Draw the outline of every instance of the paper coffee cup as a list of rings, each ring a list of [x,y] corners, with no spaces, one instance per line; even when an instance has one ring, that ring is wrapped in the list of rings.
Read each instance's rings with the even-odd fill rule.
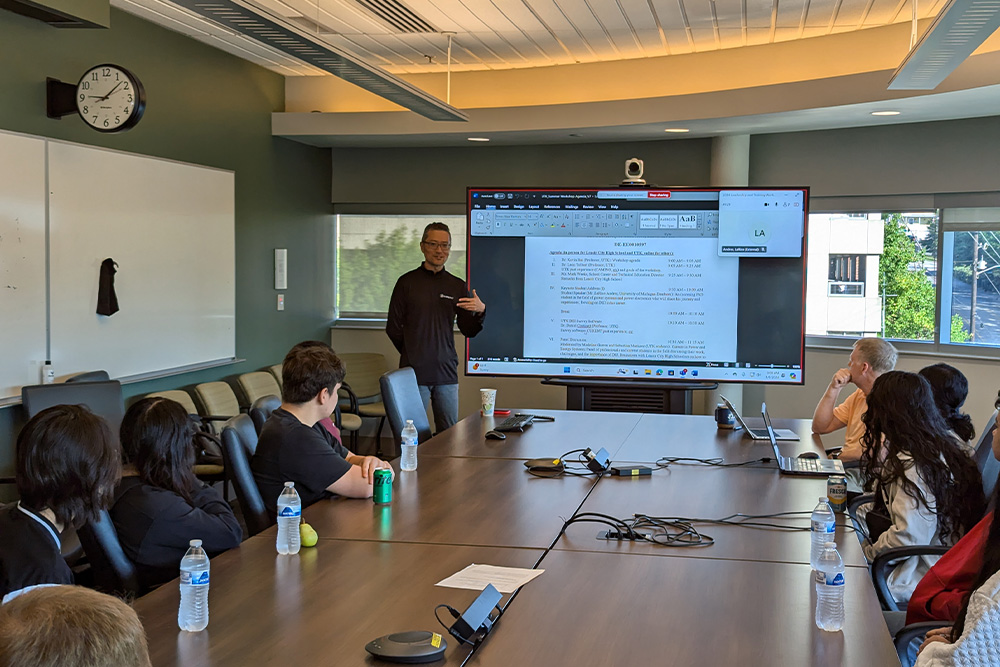
[[[481,413],[484,416],[493,416],[495,407],[496,396],[497,390],[492,388],[480,388],[482,406]]]

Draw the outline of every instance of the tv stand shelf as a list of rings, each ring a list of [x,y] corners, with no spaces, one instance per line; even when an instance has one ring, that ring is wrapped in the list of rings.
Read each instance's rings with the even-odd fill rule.
[[[718,387],[718,382],[670,382],[637,380],[546,378],[541,384],[567,387],[567,410],[691,414],[692,390],[712,390]]]

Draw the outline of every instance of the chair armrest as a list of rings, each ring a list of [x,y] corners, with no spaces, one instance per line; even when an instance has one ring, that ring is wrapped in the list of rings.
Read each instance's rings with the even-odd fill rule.
[[[941,621],[925,621],[907,625],[898,631],[893,639],[897,654],[901,664],[905,666],[910,665],[908,653],[908,647],[915,639],[921,639],[931,630],[944,627],[948,627],[948,623]]]
[[[7,477],[9,476],[0,476],[0,484],[16,484],[16,480],[14,476]]]
[[[861,506],[870,503],[874,503],[874,493],[868,492],[857,496],[853,499],[849,501],[845,510],[851,521],[857,535],[859,542],[863,542],[867,535],[867,526],[861,524],[857,517],[857,513]]]
[[[928,555],[944,555],[950,547],[939,545],[912,545],[914,546],[893,547],[877,555],[871,564],[871,574],[878,598],[883,609],[891,611],[900,611],[897,603],[889,591],[887,579],[892,570],[900,560],[913,556]]]
[[[341,384],[340,391],[346,393],[349,404],[347,412],[355,414],[358,414],[359,408],[359,404],[357,396],[346,382]],[[338,402],[338,408],[339,406],[339,400]]]

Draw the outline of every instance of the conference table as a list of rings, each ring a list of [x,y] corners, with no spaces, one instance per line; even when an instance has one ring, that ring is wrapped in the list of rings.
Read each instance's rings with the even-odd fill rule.
[[[825,490],[825,479],[779,476],[768,444],[748,440],[739,432],[719,430],[710,417],[545,410],[556,421],[538,423],[499,441],[483,437],[501,418],[471,416],[420,446],[418,471],[396,473],[391,505],[332,497],[304,509],[303,516],[321,536],[317,545],[291,557],[276,555],[274,526],[213,560],[209,628],[197,634],[177,630],[178,587],[174,581],[134,602],[146,629],[154,666],[317,665],[382,665],[364,651],[365,643],[384,634],[415,629],[442,632],[449,646],[440,665],[609,665],[630,664],[775,666],[899,665],[856,538],[845,526],[838,527],[837,542],[846,564],[846,623],[842,633],[825,633],[814,626],[815,593],[809,563],[808,513]],[[503,614],[475,651],[447,634],[433,615],[439,604],[465,609],[478,591],[440,587],[435,583],[473,563],[543,569],[544,573],[501,601]],[[634,514],[708,520],[736,514],[767,515],[795,513],[767,520],[779,527],[761,528],[697,522],[697,530],[715,541],[709,546],[674,547],[598,538],[607,525],[566,520],[589,512],[627,519]],[[656,469],[650,477],[582,476],[534,477],[525,469],[524,460],[554,457],[584,447],[608,449],[614,463],[643,463]],[[808,420],[776,420],[776,426],[794,429],[801,439],[779,444],[783,454],[823,450],[823,442],[809,432]],[[747,464],[730,468],[679,462],[655,468],[664,457],[713,459]]]

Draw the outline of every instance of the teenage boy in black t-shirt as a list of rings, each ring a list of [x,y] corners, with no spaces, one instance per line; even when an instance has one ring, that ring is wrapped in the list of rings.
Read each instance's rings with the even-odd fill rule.
[[[333,413],[338,400],[338,391],[345,374],[345,366],[329,346],[320,342],[310,341],[296,345],[285,357],[282,368],[282,405],[272,413],[262,429],[251,467],[265,505],[272,519],[276,518],[277,499],[287,481],[293,481],[304,507],[332,494],[355,498],[371,497],[373,490],[373,470],[390,467],[388,463],[372,456],[360,456],[352,453],[339,442],[318,422]]]

